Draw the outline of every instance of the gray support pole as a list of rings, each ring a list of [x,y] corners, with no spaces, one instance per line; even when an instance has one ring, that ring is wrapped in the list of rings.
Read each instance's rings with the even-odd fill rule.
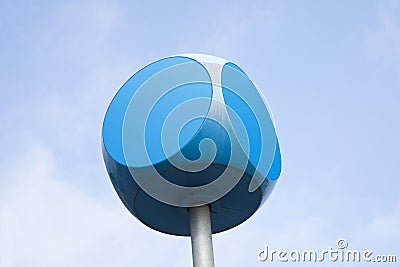
[[[214,261],[213,248],[211,227],[210,212],[209,205],[200,206],[189,208],[190,225],[191,241],[192,247],[193,267],[214,267]]]

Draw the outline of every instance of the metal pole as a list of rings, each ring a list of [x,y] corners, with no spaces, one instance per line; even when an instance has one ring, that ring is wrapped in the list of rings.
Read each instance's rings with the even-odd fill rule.
[[[214,267],[214,261],[213,248],[211,227],[210,212],[209,205],[200,206],[189,208],[190,225],[191,241],[192,247],[193,267]]]

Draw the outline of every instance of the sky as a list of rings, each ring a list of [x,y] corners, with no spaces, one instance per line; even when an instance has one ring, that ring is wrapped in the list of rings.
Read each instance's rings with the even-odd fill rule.
[[[213,236],[216,266],[284,266],[291,263],[258,261],[257,253],[266,246],[276,250],[309,249],[322,250],[336,247],[337,240],[343,238],[349,243],[349,249],[370,250],[382,255],[395,255],[400,262],[400,178],[398,170],[400,145],[400,1],[345,1],[46,1],[16,1],[0,0],[0,148],[0,266],[191,266],[190,238],[164,235],[143,225],[125,209],[114,190],[106,172],[101,153],[101,127],[106,110],[112,98],[125,81],[142,67],[160,58],[183,53],[205,53],[225,58],[239,65],[263,91],[273,113],[280,142],[283,164],[282,174],[271,196],[255,215],[238,227]],[[361,266],[362,263],[327,263],[323,265]],[[368,266],[395,266],[397,263],[369,263]],[[311,263],[292,263],[297,266],[309,266]]]

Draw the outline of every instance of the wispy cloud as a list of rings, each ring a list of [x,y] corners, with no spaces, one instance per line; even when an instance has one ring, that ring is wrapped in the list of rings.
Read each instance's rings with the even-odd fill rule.
[[[0,266],[158,266],[190,266],[190,239],[165,236],[145,227],[128,213],[114,192],[102,162],[100,146],[100,133],[103,116],[112,97],[125,80],[142,66],[159,57],[182,52],[201,52],[213,54],[237,61],[249,74],[256,73],[256,83],[271,82],[266,76],[274,76],[273,82],[277,88],[262,88],[274,97],[273,110],[282,139],[284,170],[282,178],[268,202],[257,214],[237,229],[214,236],[217,266],[243,266],[266,265],[257,261],[257,251],[267,244],[285,248],[325,248],[344,235],[351,244],[370,244],[379,239],[378,249],[398,248],[399,230],[399,207],[394,202],[397,197],[396,160],[399,128],[396,123],[398,86],[380,86],[381,100],[376,102],[376,94],[360,94],[371,89],[368,77],[355,86],[340,87],[352,78],[354,73],[343,67],[347,60],[355,67],[362,67],[352,52],[364,49],[354,42],[349,50],[344,40],[341,50],[320,49],[325,43],[315,43],[314,38],[327,26],[322,24],[316,31],[304,33],[315,20],[305,21],[307,16],[326,14],[329,8],[316,6],[309,15],[307,6],[300,10],[282,8],[277,4],[254,4],[222,3],[213,8],[217,4],[181,6],[168,3],[159,10],[155,10],[155,4],[87,1],[76,3],[66,1],[39,5],[0,4],[3,40],[0,45],[1,67],[0,143],[2,150],[0,161]],[[370,20],[371,27],[365,29],[365,43],[369,57],[368,67],[389,70],[400,78],[400,24],[399,20],[400,6],[397,1],[384,1],[375,20]],[[331,30],[325,37],[326,42],[343,36],[337,35],[336,16],[335,21],[325,20]],[[383,71],[375,74],[376,83],[393,83]],[[329,67],[319,56],[327,52],[341,52],[330,56]],[[329,88],[325,77],[342,81]],[[347,19],[351,22],[365,15],[361,12]],[[292,57],[307,47],[305,57]],[[302,42],[301,50],[292,38],[293,34]],[[345,36],[353,36],[350,25],[339,29],[349,29]],[[285,44],[276,57],[272,56],[281,45]],[[292,27],[294,22],[305,23],[300,27]],[[301,67],[309,71],[305,74],[297,69]],[[272,37],[274,45],[266,49]],[[338,5],[338,9],[344,10],[346,5]],[[333,59],[337,56],[342,58],[337,63]],[[352,87],[363,88],[353,92]],[[307,40],[300,39],[307,33]],[[300,13],[294,20],[288,19]]]
[[[378,6],[379,10],[377,16],[377,24],[376,24],[365,32],[365,42],[368,54],[375,63],[378,70],[383,71],[390,72],[397,76],[398,81],[400,84],[400,18],[398,14],[400,13],[400,4],[398,1],[393,0],[389,1],[380,1]]]
[[[95,196],[88,194],[87,190],[79,184],[80,176],[65,180],[55,161],[56,153],[40,143],[30,145],[26,148],[22,157],[12,163],[2,174],[9,180],[0,189],[0,251],[1,249],[0,266],[14,266],[109,266],[113,265],[128,266],[134,263],[141,265],[153,264],[158,266],[163,264],[166,254],[176,251],[176,247],[189,245],[188,240],[180,238],[162,238],[154,231],[148,229],[135,220],[124,208],[110,188],[107,192],[103,192],[103,196]],[[188,256],[170,261],[173,265],[175,261],[180,265],[188,261]]]

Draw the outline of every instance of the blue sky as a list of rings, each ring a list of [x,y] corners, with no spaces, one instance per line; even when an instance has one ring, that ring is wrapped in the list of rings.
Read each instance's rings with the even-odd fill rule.
[[[338,238],[345,238],[352,249],[369,249],[379,254],[397,254],[400,259],[400,216],[399,177],[400,125],[400,1],[354,1],[221,1],[186,2],[162,1],[0,1],[0,81],[1,85],[0,96],[0,166],[2,170],[0,181],[0,266],[166,266],[191,266],[190,239],[165,235],[148,229],[129,214],[114,192],[102,161],[100,132],[106,108],[116,92],[129,77],[146,64],[163,57],[185,53],[205,53],[228,59],[240,65],[260,88],[266,97],[274,115],[283,156],[283,174],[269,200],[252,218],[237,228],[214,236],[216,266],[244,266],[283,265],[259,262],[256,253],[266,245],[274,249],[325,249],[336,246]]]

